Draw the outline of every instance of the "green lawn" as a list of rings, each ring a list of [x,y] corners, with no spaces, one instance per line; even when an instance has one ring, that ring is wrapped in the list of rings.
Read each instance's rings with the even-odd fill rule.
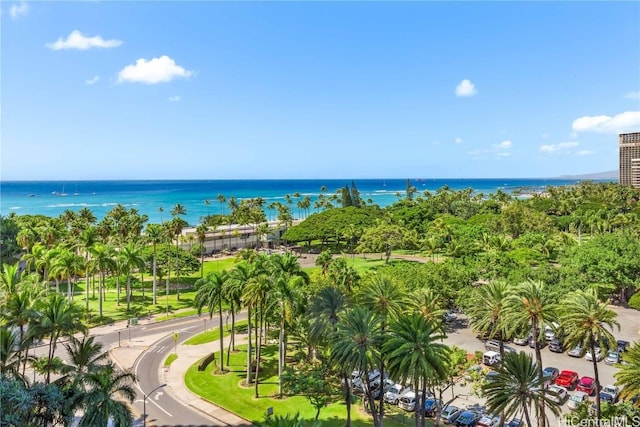
[[[202,332],[194,336],[187,340],[182,344],[186,345],[198,345],[208,343],[219,340],[219,328],[215,328]],[[247,323],[246,319],[241,321],[236,321],[236,332],[246,332],[247,328]],[[224,330],[223,337],[230,336],[230,331],[228,330]]]
[[[178,355],[174,353],[170,353],[172,354],[169,354],[164,363],[165,368],[166,367],[169,367],[178,357]]]
[[[255,399],[255,386],[245,387],[246,371],[246,346],[238,346],[238,351],[231,354],[229,369],[225,374],[216,374],[217,366],[212,362],[205,371],[199,372],[197,362],[187,370],[184,378],[186,386],[194,393],[209,401],[254,423],[263,422],[268,407],[273,409],[273,413],[282,415],[299,413],[304,419],[313,420],[316,410],[304,396],[290,396],[280,399],[276,398],[278,389],[277,368],[278,345],[262,346],[260,372],[259,397]],[[346,421],[346,408],[341,396],[336,396],[335,401],[320,411],[319,419],[324,427],[343,427]],[[389,408],[384,424],[389,427],[412,426],[416,423],[412,414],[407,413],[394,406]],[[372,419],[362,411],[362,402],[358,399],[352,406],[352,423],[354,427],[372,426]],[[433,424],[431,420],[427,420],[427,426],[431,427]],[[219,352],[215,354],[218,361]],[[199,334],[205,337],[208,333]]]

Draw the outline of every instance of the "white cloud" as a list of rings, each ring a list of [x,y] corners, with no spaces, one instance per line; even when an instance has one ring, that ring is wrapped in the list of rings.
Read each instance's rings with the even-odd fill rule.
[[[461,144],[463,142],[461,138],[460,137],[456,137],[454,141],[455,141],[456,144]]]
[[[577,156],[584,156],[594,154],[595,152],[591,150],[581,150],[576,153]]]
[[[18,4],[13,4],[10,8],[9,12],[12,19],[18,19],[19,16],[28,14],[29,9],[29,5],[24,1],[20,1],[20,3]]]
[[[455,90],[456,96],[461,97],[470,97],[476,95],[478,91],[476,89],[474,84],[470,80],[464,79],[457,85]]]
[[[570,152],[574,148],[579,146],[579,143],[574,141],[570,141],[568,142],[563,142],[556,144],[544,144],[539,147],[539,151],[544,153],[561,152]]]
[[[180,101],[180,96],[176,96],[178,95],[175,96],[171,96],[167,99],[172,102],[176,102]]]
[[[118,77],[118,83],[127,82],[133,82],[149,84],[156,84],[162,82],[168,82],[177,77],[189,77],[194,73],[178,65],[168,56],[164,55],[160,57],[148,60],[141,58],[137,60],[135,64],[128,65],[119,72]]]
[[[634,129],[640,127],[640,111],[629,111],[620,113],[612,117],[607,115],[593,116],[585,116],[575,119],[572,124],[572,129],[577,132],[586,132],[590,131],[608,133],[618,133],[622,131]]]
[[[640,91],[630,91],[632,92],[628,92],[625,96],[625,98],[632,99],[640,99]]]
[[[123,42],[115,39],[109,40],[104,40],[100,35],[91,37],[83,35],[79,30],[73,30],[66,39],[60,38],[55,42],[46,44],[46,47],[55,50],[70,49],[87,50],[93,48],[111,48],[120,46]]]
[[[90,85],[92,85],[100,80],[100,77],[98,76],[94,76],[94,77],[85,81],[85,84]]]
[[[494,147],[500,150],[504,150],[512,148],[513,145],[511,140],[506,140],[498,144],[494,145]]]

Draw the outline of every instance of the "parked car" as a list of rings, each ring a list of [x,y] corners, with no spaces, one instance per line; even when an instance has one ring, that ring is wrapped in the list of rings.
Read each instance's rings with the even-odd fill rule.
[[[547,342],[551,341],[557,338],[554,329],[550,326],[546,326],[544,332],[544,337]]]
[[[455,424],[458,417],[461,413],[461,409],[455,406],[449,405],[442,409],[440,417],[442,421],[446,424]]]
[[[594,378],[587,376],[583,376],[578,382],[576,387],[576,391],[582,391],[586,393],[590,396],[594,394],[595,390],[595,382]]]
[[[532,337],[531,334],[529,334],[523,337],[514,338],[513,341],[514,344],[522,346],[528,345]]]
[[[619,363],[620,363],[620,353],[617,351],[608,351],[607,354],[606,358],[604,359],[605,363],[609,365],[613,365]]]
[[[575,391],[569,398],[568,403],[567,405],[569,409],[576,409],[580,404],[588,400],[588,395],[585,393],[581,391]]]
[[[546,342],[544,338],[543,339],[539,339],[537,340],[537,344],[538,348],[543,349],[546,344]],[[534,348],[534,341],[535,340],[531,339],[528,344],[530,348]]]
[[[415,410],[416,398],[416,393],[413,391],[409,391],[401,396],[398,402],[398,406],[403,410],[411,412]]]
[[[617,343],[617,350],[620,354],[621,353],[628,351],[630,344],[628,341],[622,340],[618,340]]]
[[[584,354],[584,349],[579,345],[577,345],[571,349],[567,354],[572,357],[577,357],[579,358],[583,356]]]
[[[548,389],[548,397],[555,402],[559,404],[561,404],[567,397],[567,389],[563,387],[556,385],[551,385]]]
[[[483,354],[483,364],[488,366],[492,366],[500,363],[501,362],[501,358],[499,353],[494,351],[488,351]]]
[[[437,412],[442,405],[442,401],[441,400],[430,397],[425,400],[424,405],[425,416],[432,417],[434,417]]]
[[[569,390],[569,389],[573,389],[576,385],[578,381],[578,373],[574,371],[566,370],[562,370],[559,375],[555,381],[555,384],[565,388]]]
[[[504,352],[507,353],[516,353],[517,351],[516,349],[510,346],[506,345],[504,345],[503,348]]]
[[[544,378],[549,378],[551,382],[555,382],[555,381],[559,374],[559,369],[554,367],[546,367],[542,372]]]
[[[507,427],[523,427],[524,423],[521,419],[517,418],[514,418],[505,425]]]
[[[602,401],[606,401],[612,404],[616,403],[618,399],[620,390],[619,387],[612,385],[605,385],[600,392],[600,397]]]
[[[478,421],[476,425],[478,427],[495,427],[499,426],[501,419],[500,415],[486,414],[485,415],[481,417]]]
[[[388,391],[384,394],[383,398],[385,402],[392,404],[397,404],[399,399],[403,392],[408,391],[410,389],[400,384],[395,384],[390,387]]]
[[[597,363],[598,362],[602,360],[604,356],[601,349],[599,347],[595,347],[595,353],[594,351],[595,357],[592,354],[590,350],[586,352],[585,357],[586,361],[593,361],[594,357]]]
[[[371,385],[372,389],[372,393],[371,394],[374,399],[378,399],[380,395],[381,392],[385,394],[388,389],[394,385],[394,381],[388,378],[386,378],[382,383],[382,387],[379,379],[374,381]]]
[[[556,353],[563,353],[565,349],[561,341],[556,338],[555,338],[549,342],[549,350]]]
[[[500,351],[500,341],[498,340],[489,340],[485,342],[485,349],[489,351],[493,351],[498,352]]]
[[[477,422],[480,418],[480,414],[469,410],[465,410],[457,417],[456,422],[457,427],[475,427]]]
[[[489,371],[484,378],[484,382],[487,383],[495,381],[497,376],[499,375],[498,373],[494,371]]]

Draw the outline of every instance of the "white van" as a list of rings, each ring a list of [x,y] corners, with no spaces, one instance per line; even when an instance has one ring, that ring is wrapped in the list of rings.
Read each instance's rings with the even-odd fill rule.
[[[501,359],[500,354],[494,351],[488,351],[484,353],[483,358],[483,364],[487,365],[488,366],[492,366],[501,362]]]

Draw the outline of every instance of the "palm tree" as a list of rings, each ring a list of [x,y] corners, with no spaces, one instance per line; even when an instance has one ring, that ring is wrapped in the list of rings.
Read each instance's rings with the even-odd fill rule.
[[[205,224],[199,224],[196,229],[197,239],[201,247],[200,254],[201,270],[200,268],[201,278],[205,277],[204,276],[204,259],[205,249],[204,245],[206,240],[206,234],[208,230],[208,226]]]
[[[620,396],[623,399],[631,399],[640,395],[640,342],[636,341],[624,356],[625,364],[621,365],[619,371],[614,374],[616,381],[616,385],[623,387]],[[635,399],[635,407],[640,407],[640,399]]]
[[[401,316],[389,326],[389,337],[384,344],[383,348],[388,358],[388,368],[391,376],[402,382],[411,382],[416,393],[416,408],[423,408],[428,385],[433,382],[445,379],[447,375],[446,363],[449,357],[449,348],[441,342],[445,337],[437,323],[428,320],[419,313],[411,313]],[[416,427],[424,425],[424,411],[416,410]]]
[[[505,304],[505,313],[512,325],[511,330],[513,332],[530,329],[536,356],[536,365],[540,381],[543,381],[541,349],[537,342],[541,337],[541,332],[545,325],[552,325],[556,319],[557,306],[551,293],[546,290],[543,282],[530,280],[512,288],[512,292],[506,297]],[[538,417],[539,427],[546,427],[545,401],[543,399],[540,403],[540,410],[541,416]]]
[[[558,405],[549,398],[547,390],[544,386],[545,379],[540,377],[537,372],[539,368],[538,363],[533,363],[530,356],[523,352],[506,354],[501,365],[496,368],[497,373],[494,380],[483,385],[483,391],[486,398],[488,411],[492,413],[503,413],[506,417],[510,418],[522,411],[526,420],[526,425],[531,426],[530,408],[532,404],[536,410],[538,419],[546,417],[543,411],[544,406],[550,407],[553,413],[558,415],[560,411]]]
[[[69,371],[67,375],[75,385],[84,389],[84,379],[87,373],[92,372],[102,367],[104,362],[108,359],[108,352],[104,351],[101,343],[95,342],[95,336],[83,336],[79,338],[71,336],[68,343],[64,345],[70,360]]]
[[[157,245],[166,241],[168,236],[167,235],[166,230],[163,226],[156,224],[148,224],[146,232],[146,237],[149,242],[151,242],[153,250],[153,264],[152,268],[153,272],[153,282],[152,293],[153,305],[157,305]]]
[[[174,216],[169,224],[168,229],[174,239],[175,237],[175,248],[177,253],[179,249],[179,244],[180,238],[182,231],[188,224],[181,218],[176,215],[185,215],[186,211],[181,204],[177,204],[171,212],[173,216]],[[177,299],[180,300],[179,269],[179,259],[177,255],[175,264],[176,284]]]
[[[22,361],[19,349],[20,347],[20,339],[14,331],[9,327],[0,324],[0,377],[14,377],[20,379],[22,378],[20,371],[20,365]]]
[[[99,243],[97,243],[91,247],[92,259],[91,263],[97,271],[98,270],[100,276],[99,283],[99,316],[102,321],[103,314],[103,288],[104,290],[106,272],[115,269],[116,265],[114,260],[115,252],[112,246]]]
[[[96,227],[91,227],[84,230],[77,238],[76,247],[84,253],[85,279],[85,308],[87,313],[89,313],[89,305],[90,293],[89,278],[91,270],[90,258],[92,246],[96,243],[98,235]]]
[[[22,359],[23,364],[22,375],[26,369],[26,365],[30,340],[27,339],[25,327],[29,325],[36,313],[33,306],[38,297],[37,293],[27,289],[23,289],[10,295],[2,309],[2,314],[7,320],[7,325],[19,327],[19,334],[18,339],[24,348],[24,355]]]
[[[387,323],[392,319],[398,316],[405,306],[406,300],[403,292],[395,281],[389,275],[383,274],[374,274],[365,285],[358,296],[363,305],[380,317],[380,334],[386,334]],[[385,366],[384,362],[386,355],[383,349],[378,366],[383,379],[385,372]],[[384,415],[383,393],[379,394],[380,402],[379,408],[381,420]]]
[[[502,281],[494,281],[476,288],[473,299],[475,301],[482,301],[482,303],[471,305],[468,310],[468,315],[472,329],[476,332],[491,339],[497,339],[500,343],[500,351],[501,357],[504,357],[504,346],[503,341],[507,340],[510,336],[511,323],[506,307],[509,288],[506,282]]]
[[[565,344],[569,347],[579,345],[583,348],[589,348],[592,356],[596,395],[596,419],[600,419],[601,413],[600,384],[596,353],[595,348],[599,347],[605,350],[616,342],[611,332],[614,326],[621,327],[615,319],[616,313],[608,308],[608,301],[601,302],[598,298],[594,288],[587,290],[577,290],[568,294],[559,307],[560,315],[559,319],[561,327],[566,332]]]
[[[278,373],[279,379],[279,395],[282,396],[282,371],[284,367],[286,351],[285,323],[287,319],[291,319],[296,317],[295,308],[296,302],[302,299],[301,294],[302,287],[309,282],[309,276],[301,268],[296,257],[288,252],[284,255],[274,254],[269,259],[269,265],[274,287],[276,292],[275,296],[280,310],[279,353]]]
[[[48,360],[52,361],[54,357],[55,351],[58,341],[62,337],[68,337],[78,332],[87,333],[88,329],[80,320],[80,310],[72,303],[59,294],[50,294],[46,300],[38,303],[34,325],[28,332],[34,337],[49,337],[49,343]],[[47,368],[47,374],[46,383],[50,383],[50,377],[51,371]]]
[[[363,307],[358,307],[347,312],[337,325],[335,335],[332,340],[331,358],[334,363],[340,366],[347,372],[357,370],[363,378],[363,385],[376,427],[380,426],[382,422],[375,408],[375,401],[372,395],[372,389],[368,374],[380,364],[380,347],[381,343],[380,322],[378,316],[371,311]],[[350,405],[347,403],[347,425],[350,425]]]
[[[330,251],[328,250],[323,250],[318,256],[315,261],[315,266],[320,266],[322,271],[322,275],[325,276],[327,272],[327,270],[332,260],[332,255]]]
[[[79,427],[107,426],[111,418],[115,426],[132,427],[133,419],[129,404],[133,403],[136,394],[132,385],[136,378],[134,374],[128,371],[122,372],[117,371],[113,364],[107,364],[99,370],[88,372],[85,378],[87,390],[83,400],[84,404],[84,414],[80,420]]]
[[[257,325],[258,335],[256,341],[255,387],[255,398],[259,397],[258,389],[259,381],[260,358],[262,339],[263,323],[265,316],[265,308],[268,296],[273,287],[265,274],[253,275],[247,284],[246,283],[242,298],[243,302],[248,307],[248,319],[251,319],[251,310],[255,310],[255,317],[258,318]],[[250,353],[247,357],[251,358]],[[250,361],[247,366],[250,367]]]
[[[223,324],[222,307],[224,300],[224,286],[229,274],[225,271],[208,273],[205,278],[200,279],[196,282],[197,292],[195,299],[195,304],[198,310],[198,314],[201,315],[203,307],[207,307],[210,319],[212,319],[214,313],[217,309],[219,317],[220,343],[220,370],[224,372],[224,359]]]
[[[133,270],[144,268],[144,259],[142,255],[142,247],[135,241],[129,241],[126,245],[122,247],[119,253],[119,256],[122,262],[123,272],[125,273],[127,282],[126,287],[127,314],[130,312],[131,288],[131,274]]]

